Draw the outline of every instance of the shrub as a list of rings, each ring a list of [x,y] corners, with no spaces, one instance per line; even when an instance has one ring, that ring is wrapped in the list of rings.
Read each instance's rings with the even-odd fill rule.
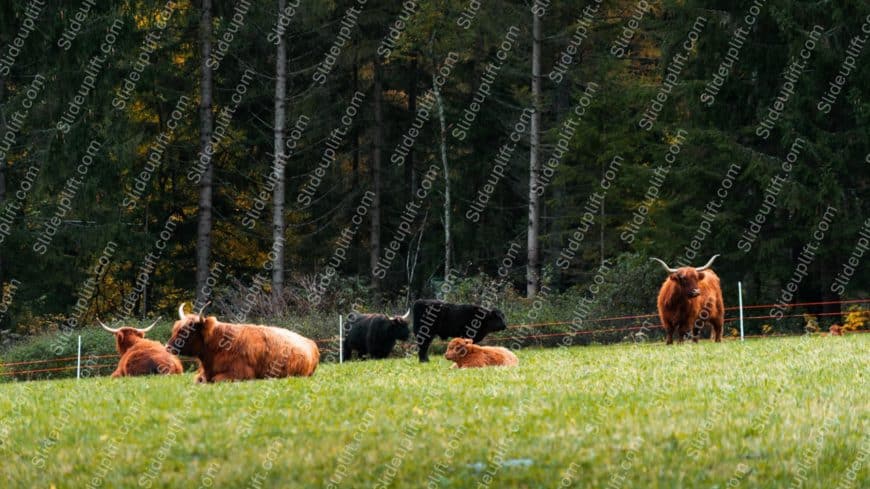
[[[863,306],[859,305],[852,305],[847,308],[847,312],[843,318],[843,331],[856,331],[860,329],[866,329],[870,324],[870,311]]]

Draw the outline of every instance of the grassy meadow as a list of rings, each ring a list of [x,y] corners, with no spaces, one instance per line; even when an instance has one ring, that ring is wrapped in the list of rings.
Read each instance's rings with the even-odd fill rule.
[[[191,374],[171,377],[70,379],[0,384],[0,486],[13,488],[58,487],[546,487],[683,488],[770,487],[869,487],[870,465],[865,463],[870,429],[870,335],[784,338],[666,347],[662,343],[520,350],[518,369],[451,370],[443,357],[422,365],[410,358],[322,365],[313,377],[193,386]]]

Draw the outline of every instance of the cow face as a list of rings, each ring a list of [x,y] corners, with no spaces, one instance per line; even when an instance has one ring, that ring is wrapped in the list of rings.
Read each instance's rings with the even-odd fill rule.
[[[465,338],[455,338],[449,342],[447,350],[445,353],[445,358],[452,361],[456,361],[463,358],[467,355],[471,345],[474,344],[472,340]]]
[[[504,314],[500,310],[496,309],[492,309],[487,315],[484,320],[484,331],[491,332],[501,331],[506,329],[506,320]]]
[[[195,314],[186,314],[185,316],[174,323],[171,336],[166,345],[166,350],[174,355],[197,356],[204,351],[205,343],[204,335],[206,326],[206,317]]]
[[[145,333],[135,328],[127,327],[123,327],[114,333],[116,341],[116,347],[118,352],[122,355],[138,341],[144,337]]]
[[[141,329],[128,327],[112,328],[108,326],[97,318],[102,328],[111,333],[115,336],[117,350],[122,356],[130,348],[140,340],[144,338],[145,334],[153,328],[161,318],[156,319],[151,325],[146,328]]]
[[[390,319],[389,332],[389,336],[400,341],[407,341],[410,335],[408,321],[400,317],[395,317]]]
[[[704,272],[699,272],[691,267],[683,267],[670,275],[670,279],[679,285],[680,288],[688,299],[693,299],[699,296],[701,291],[700,290],[699,282],[703,280],[705,276]]]

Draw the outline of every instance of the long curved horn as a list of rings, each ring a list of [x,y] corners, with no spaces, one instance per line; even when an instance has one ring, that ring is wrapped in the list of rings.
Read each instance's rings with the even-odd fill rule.
[[[117,333],[121,328],[114,329],[109,327],[100,320],[97,317],[97,321],[99,322],[103,329],[112,333]]]
[[[678,269],[669,267],[665,262],[657,258],[653,257],[649,259],[659,262],[664,268],[668,273],[673,273],[677,271],[677,270]]]
[[[203,305],[197,313],[198,316],[201,316],[206,307],[211,304],[211,301],[208,301]]]
[[[411,314],[411,309],[409,308],[405,315],[401,316],[401,319],[407,322],[410,318]]]
[[[143,329],[141,329],[137,328],[138,331],[144,333],[148,332],[149,331],[160,321],[161,317],[158,317],[151,325]]]
[[[701,267],[694,268],[697,272],[701,272],[709,268],[712,264],[720,255],[716,254],[704,265]]]
[[[183,320],[185,318],[184,309],[185,304],[183,301],[179,306],[178,310],[179,318],[179,319]]]

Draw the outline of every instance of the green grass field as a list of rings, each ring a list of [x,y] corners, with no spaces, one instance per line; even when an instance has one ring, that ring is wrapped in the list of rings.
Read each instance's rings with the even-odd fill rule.
[[[870,335],[853,335],[843,338],[787,338],[665,347],[662,343],[519,351],[520,368],[510,369],[451,370],[443,357],[423,366],[411,358],[322,365],[313,378],[193,386],[191,375],[151,378],[64,380],[0,384],[0,487],[414,487],[498,487],[718,488],[735,487],[869,487],[870,462],[866,463],[870,429]]]

